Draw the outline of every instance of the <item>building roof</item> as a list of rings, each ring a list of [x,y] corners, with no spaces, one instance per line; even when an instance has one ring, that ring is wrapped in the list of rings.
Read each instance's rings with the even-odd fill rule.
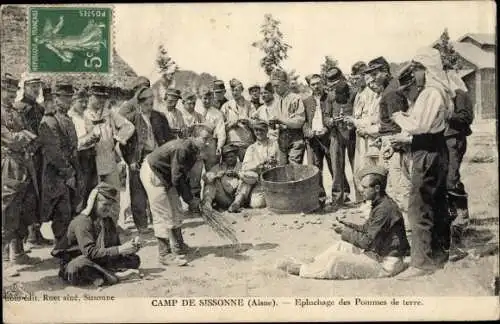
[[[478,47],[474,45],[469,43],[455,42],[451,42],[452,45],[456,52],[466,60],[474,65],[479,69],[488,68],[495,68],[495,57],[494,53],[487,52]]]
[[[458,42],[462,42],[465,39],[469,37],[477,42],[482,45],[495,45],[495,36],[494,34],[480,33],[468,33],[458,39]]]

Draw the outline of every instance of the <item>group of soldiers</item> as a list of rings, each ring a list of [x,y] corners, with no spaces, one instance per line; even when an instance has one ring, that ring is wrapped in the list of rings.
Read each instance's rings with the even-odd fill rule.
[[[268,83],[248,87],[249,101],[243,96],[244,86],[238,79],[229,80],[231,99],[227,100],[225,83],[219,79],[196,93],[160,84],[152,86],[146,77],[138,77],[131,93],[97,83],[76,90],[71,84],[57,83],[53,88],[45,87],[39,78],[27,76],[21,84],[13,75],[2,75],[2,237],[4,262],[11,264],[36,264],[41,260],[28,256],[29,250],[41,245],[53,244],[52,255],[61,260],[60,276],[69,283],[93,282],[98,284],[113,283],[118,280],[115,273],[140,266],[140,260],[136,253],[142,247],[138,240],[120,243],[117,224],[120,189],[120,161],[127,164],[132,218],[140,234],[148,233],[148,214],[152,218],[154,233],[158,243],[158,262],[164,265],[185,265],[190,249],[182,237],[183,201],[191,212],[219,209],[237,213],[244,207],[261,208],[267,206],[259,175],[269,168],[290,163],[302,164],[307,150],[307,163],[323,170],[325,160],[332,179],[332,203],[341,206],[347,203],[352,189],[357,204],[369,199],[364,192],[373,184],[364,185],[359,172],[386,177],[381,192],[395,198],[397,209],[402,210],[412,235],[410,276],[429,273],[442,266],[450,258],[450,236],[455,252],[460,250],[460,238],[468,220],[467,195],[460,180],[459,170],[473,116],[465,85],[453,71],[445,71],[441,65],[439,50],[425,49],[395,77],[391,75],[389,63],[382,57],[354,64],[349,78],[336,66],[324,74],[311,74],[305,78],[313,94],[306,98],[292,89],[286,71],[274,70]],[[45,239],[40,232],[40,223],[52,221],[54,242]],[[326,204],[326,192],[320,175],[318,200],[322,209]],[[346,156],[352,168],[354,188],[350,187],[345,170]],[[20,85],[23,95],[21,101],[14,101]],[[36,103],[40,89],[43,94],[43,104]],[[17,275],[14,266],[10,275]]]

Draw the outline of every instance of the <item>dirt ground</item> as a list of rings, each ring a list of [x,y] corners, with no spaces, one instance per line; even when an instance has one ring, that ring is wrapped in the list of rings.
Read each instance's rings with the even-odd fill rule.
[[[43,258],[43,263],[38,266],[24,269],[18,278],[4,279],[4,286],[18,282],[26,292],[49,291],[59,294],[86,293],[113,295],[121,297],[162,296],[176,296],[181,297],[196,296],[361,296],[383,295],[388,296],[484,296],[493,295],[493,278],[498,275],[498,253],[480,258],[474,257],[473,253],[468,257],[455,263],[451,263],[431,276],[407,281],[388,279],[333,281],[303,279],[289,275],[275,269],[276,259],[288,256],[305,259],[315,256],[341,238],[330,228],[336,215],[343,214],[354,220],[363,221],[358,208],[346,208],[336,211],[330,210],[322,214],[300,215],[276,215],[266,210],[250,211],[226,216],[232,218],[241,246],[233,246],[218,237],[198,218],[188,219],[185,224],[184,237],[188,244],[198,250],[190,256],[190,264],[185,267],[159,267],[157,263],[157,246],[153,236],[147,237],[145,246],[139,253],[142,260],[141,271],[145,277],[133,279],[99,290],[93,287],[80,288],[65,286],[57,276],[57,262],[49,256],[49,248],[32,251],[31,255]],[[493,163],[470,163],[467,158],[462,168],[463,179],[470,196],[470,208],[472,223],[467,234],[466,244],[471,252],[488,244],[498,245],[499,218],[498,207],[498,156]],[[471,147],[468,157],[475,155],[478,147]],[[330,180],[327,174],[326,183],[328,193]],[[136,236],[133,231],[129,237]]]

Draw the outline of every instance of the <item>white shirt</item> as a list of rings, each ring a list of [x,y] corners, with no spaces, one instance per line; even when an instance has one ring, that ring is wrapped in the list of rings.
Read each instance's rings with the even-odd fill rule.
[[[425,87],[417,98],[413,107],[408,115],[397,113],[393,114],[393,119],[403,130],[412,135],[427,134],[434,134],[444,131],[446,127],[446,117],[448,112],[448,108],[442,93],[437,88],[431,87]]]
[[[225,126],[224,121],[224,117],[221,112],[217,109],[213,107],[206,109],[203,107],[200,108],[200,113],[204,119],[204,123],[211,127],[214,131],[214,136],[217,140],[217,147],[221,149],[226,140]]]
[[[244,99],[242,106],[239,106],[236,101],[237,100],[232,99],[223,104],[220,111],[223,115],[226,122],[235,122],[241,119],[249,119],[254,113],[255,111],[252,104],[248,100]]]
[[[269,138],[267,141],[263,142],[258,141],[252,144],[248,147],[243,160],[242,165],[242,170],[247,171],[255,169],[258,165],[266,161],[273,159],[277,160],[279,150],[277,141]]]
[[[141,115],[147,126],[147,136],[146,141],[144,144],[144,149],[151,151],[152,151],[156,148],[157,144],[154,135],[152,127],[150,120],[150,116],[141,113]]]
[[[312,125],[311,126],[312,131],[322,131],[324,127],[323,120],[322,112],[321,110],[320,99],[319,95],[318,97],[314,97],[316,103],[316,107],[312,121]]]

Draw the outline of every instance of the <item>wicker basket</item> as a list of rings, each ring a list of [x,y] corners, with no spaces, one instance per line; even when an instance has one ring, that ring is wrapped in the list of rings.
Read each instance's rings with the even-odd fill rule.
[[[281,166],[265,171],[262,175],[262,185],[265,192],[267,207],[272,211],[276,213],[309,213],[314,211],[319,208],[319,194],[320,190],[319,183],[319,170],[316,166],[291,164],[289,165]]]

